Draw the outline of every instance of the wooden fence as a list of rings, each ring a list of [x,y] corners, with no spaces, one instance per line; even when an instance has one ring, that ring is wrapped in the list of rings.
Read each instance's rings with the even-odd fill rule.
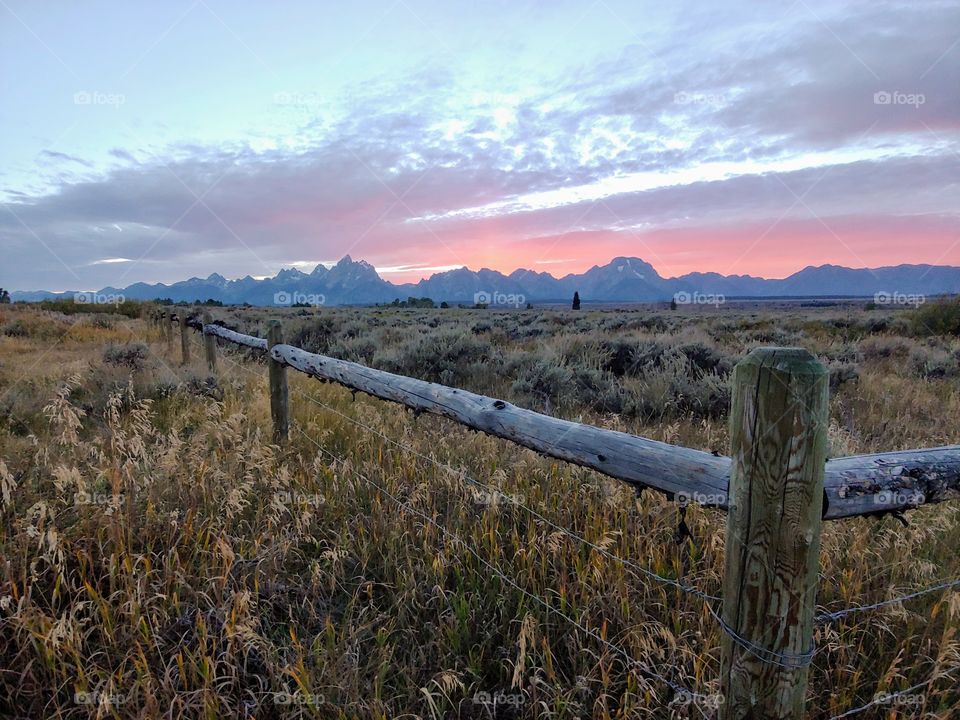
[[[722,718],[802,718],[812,648],[821,521],[884,513],[900,513],[918,506],[960,498],[960,445],[827,459],[828,375],[825,367],[803,348],[757,348],[733,370],[730,458],[548,416],[491,397],[378,370],[283,344],[279,322],[273,321],[266,339],[243,334],[213,323],[208,312],[201,321],[158,310],[150,316],[172,350],[174,322],[180,324],[182,360],[189,363],[188,327],[203,333],[207,366],[217,369],[216,339],[267,353],[274,441],[286,442],[289,422],[287,368],[423,412],[442,415],[468,427],[521,445],[545,455],[589,468],[639,488],[654,488],[674,499],[727,510],[727,531],[722,613],[718,618],[725,633],[721,650]]]

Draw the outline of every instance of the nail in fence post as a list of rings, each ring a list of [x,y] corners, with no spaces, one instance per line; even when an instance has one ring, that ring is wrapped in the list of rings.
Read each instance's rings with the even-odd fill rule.
[[[281,325],[279,321],[275,320],[270,322],[268,334],[268,359],[271,408],[274,430],[273,438],[275,443],[284,445],[288,436],[289,415],[288,402],[289,397],[286,370],[286,366],[269,357],[269,352],[272,347],[283,342]]]
[[[724,720],[752,718],[802,720],[809,662],[802,656],[812,650],[813,621],[816,597],[828,421],[828,375],[823,365],[801,348],[757,348],[734,368],[731,418],[731,469],[722,616],[725,624],[751,646],[749,650],[725,633],[722,639],[722,689],[725,703],[721,715]]]
[[[181,343],[182,361],[183,366],[190,363],[190,357],[188,317],[186,313],[181,313],[179,319]]]
[[[204,332],[203,336],[205,351],[207,365],[210,373],[215,374],[217,370],[216,340],[213,335]],[[208,311],[203,314],[203,326],[212,325],[212,318],[210,312]]]

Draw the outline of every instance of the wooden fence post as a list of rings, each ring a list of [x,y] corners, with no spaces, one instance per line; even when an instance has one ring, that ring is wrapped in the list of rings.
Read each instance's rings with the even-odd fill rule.
[[[722,640],[723,720],[744,719],[802,720],[812,642],[818,573],[828,425],[828,373],[808,351],[798,348],[757,348],[736,366],[734,373],[730,431],[732,464],[729,491],[722,617],[727,629]]]
[[[216,340],[213,335],[203,332],[203,338],[207,365],[210,373],[215,374],[217,370]],[[209,311],[203,313],[203,326],[212,325],[212,317]]]
[[[180,313],[179,320],[181,344],[182,360],[182,365],[188,365],[190,361],[190,357],[189,336],[188,337],[189,328],[188,324],[189,318],[185,313]]]
[[[267,348],[268,356],[271,409],[274,430],[273,437],[274,442],[278,444],[284,444],[288,437],[289,413],[288,403],[289,397],[286,368],[284,364],[276,361],[269,357],[269,352],[272,347],[283,342],[281,322],[277,320],[272,320],[269,325]]]

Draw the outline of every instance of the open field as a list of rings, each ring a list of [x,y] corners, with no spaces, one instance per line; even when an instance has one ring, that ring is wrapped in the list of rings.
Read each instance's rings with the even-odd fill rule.
[[[289,447],[272,447],[265,367],[253,354],[223,349],[219,377],[209,379],[196,336],[192,364],[180,366],[179,340],[169,347],[143,320],[105,313],[68,315],[9,305],[0,311],[0,481],[2,492],[0,607],[0,715],[16,717],[154,717],[525,718],[710,717],[711,703],[690,702],[611,651],[605,640],[679,685],[710,696],[718,693],[720,630],[702,600],[644,576],[638,566],[719,596],[723,569],[724,514],[692,506],[682,518],[671,501],[459,427],[290,373],[294,427]],[[866,308],[859,302],[817,308],[789,303],[682,309],[476,311],[470,310],[212,308],[213,316],[242,331],[264,337],[268,319],[282,318],[286,342],[313,351],[498,397],[538,411],[696,448],[727,452],[730,370],[747,351],[761,345],[798,345],[813,351],[831,370],[831,456],[956,443],[960,417],[960,344],[945,312]],[[883,694],[932,681],[895,701],[879,703],[856,717],[951,718],[960,710],[960,594],[954,589],[851,615],[818,628],[807,706],[812,717],[831,717]],[[830,522],[824,526],[819,603],[827,610],[871,604],[960,575],[960,504],[946,502],[909,513],[907,528],[891,516]],[[500,488],[514,503],[470,483],[469,478]],[[556,527],[570,529],[605,552],[571,539]]]

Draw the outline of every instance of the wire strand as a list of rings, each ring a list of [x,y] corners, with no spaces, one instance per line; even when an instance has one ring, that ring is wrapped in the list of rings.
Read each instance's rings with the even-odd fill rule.
[[[945,590],[960,586],[960,578],[958,578],[918,590],[898,597],[867,605],[853,606],[833,612],[822,613],[816,616],[815,621],[819,623],[829,622],[840,619],[852,614],[876,609],[896,604],[941,590]]]
[[[873,700],[863,705],[848,710],[838,715],[831,717],[830,720],[838,720],[858,714],[874,706],[888,704],[897,698],[911,693],[929,685],[940,678],[947,677],[951,677],[954,671],[952,669],[939,674],[936,674],[927,680],[897,692],[875,696]]]

